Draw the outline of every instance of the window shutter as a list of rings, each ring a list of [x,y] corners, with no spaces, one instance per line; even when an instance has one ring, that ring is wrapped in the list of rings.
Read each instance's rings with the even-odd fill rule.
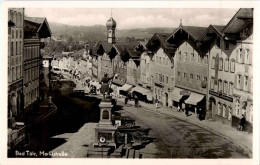
[[[241,75],[241,84],[239,85],[241,85],[240,89],[243,90],[244,90],[244,76]]]
[[[237,79],[238,79],[236,74],[235,76],[234,87],[237,88]]]
[[[242,49],[242,63],[245,63],[245,57],[246,49]]]

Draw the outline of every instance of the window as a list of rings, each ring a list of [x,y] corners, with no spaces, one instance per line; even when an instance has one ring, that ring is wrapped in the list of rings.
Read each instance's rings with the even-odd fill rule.
[[[242,57],[243,49],[241,47],[239,50],[238,59],[237,63],[238,61],[238,63],[242,63]]]
[[[226,72],[227,71],[228,73],[229,69],[229,59],[227,58],[225,58],[225,62],[224,67]]]
[[[223,118],[227,118],[227,116],[226,109],[227,111],[226,105],[223,105],[223,115],[222,113]]]
[[[216,45],[218,49],[219,47],[220,49],[220,37],[217,37]]]
[[[247,91],[248,91],[249,84],[249,80],[248,76],[245,76],[244,79],[244,90]]]
[[[222,107],[221,103],[218,103],[218,115],[222,116],[221,115]]]
[[[203,77],[203,81],[207,82],[207,77]]]
[[[223,70],[223,58],[220,58],[219,61],[219,70]]]
[[[179,51],[178,58],[179,61],[181,61],[181,51]]]
[[[184,54],[184,61],[187,62],[188,54],[186,51]]]
[[[225,42],[225,50],[229,50],[229,43],[227,42]]]
[[[162,64],[165,65],[165,58],[163,56],[163,59]]]
[[[201,63],[201,57],[198,53],[198,63]]]
[[[222,92],[222,80],[219,80],[218,83],[218,90],[221,94]]]
[[[179,81],[180,79],[180,74],[181,74],[178,70],[177,75]]]
[[[193,74],[190,74],[190,79],[193,80]]]
[[[201,79],[200,75],[197,75],[197,80],[199,81]]]
[[[237,75],[237,84],[236,88],[239,89],[240,89],[241,85],[241,80],[242,76],[241,75]]]
[[[230,71],[230,72],[234,73],[235,71],[235,60],[233,59],[231,59],[230,64],[231,62],[230,66],[231,64],[230,68],[231,66]]]
[[[186,79],[186,73],[183,74],[184,79]]]
[[[164,75],[162,75],[162,82],[164,82]]]
[[[207,66],[208,62],[208,56],[207,54],[204,58],[204,62]]]
[[[168,84],[168,76],[166,76],[166,84]]]
[[[230,107],[228,107],[228,120],[231,120],[232,118],[232,108]]]
[[[236,116],[241,117],[239,116],[240,112],[240,104],[239,100],[236,100],[235,106],[236,110]]]
[[[212,69],[215,69],[215,65],[216,59],[215,57],[212,57],[211,66]]]
[[[228,82],[226,81],[224,81],[223,93],[226,95],[228,94]]]
[[[191,53],[191,57],[190,62],[194,62],[195,58],[195,57],[194,53]]]
[[[161,57],[159,57],[159,64],[162,64]]]
[[[158,57],[156,56],[155,62],[158,63]]]
[[[210,88],[210,89],[214,89],[214,77],[211,77]]]
[[[19,54],[18,53],[18,42],[15,42],[16,46],[15,47],[16,50],[15,55]]]
[[[249,64],[250,52],[250,50],[248,49],[246,49],[246,53],[245,57],[246,55],[245,60],[245,64]]]

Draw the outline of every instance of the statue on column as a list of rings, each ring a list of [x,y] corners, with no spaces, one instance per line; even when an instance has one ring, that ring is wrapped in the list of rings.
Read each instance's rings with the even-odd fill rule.
[[[110,94],[112,91],[113,90],[109,87],[109,83],[111,79],[113,79],[114,76],[113,76],[110,78],[109,78],[107,73],[105,73],[103,78],[101,80],[101,84],[102,82],[101,88],[100,90],[103,95],[103,99],[105,99],[110,98]]]

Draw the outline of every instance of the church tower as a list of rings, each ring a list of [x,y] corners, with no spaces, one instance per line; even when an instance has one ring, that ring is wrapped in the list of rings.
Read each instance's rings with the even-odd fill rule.
[[[106,22],[107,30],[107,42],[112,44],[115,43],[116,39],[115,41],[115,32],[116,26],[116,22],[112,17]]]

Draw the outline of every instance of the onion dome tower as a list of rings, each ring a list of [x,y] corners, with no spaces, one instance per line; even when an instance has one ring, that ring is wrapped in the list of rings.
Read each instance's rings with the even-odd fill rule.
[[[108,43],[112,43],[111,44],[115,43],[115,36],[116,22],[113,18],[112,16],[106,23],[107,29],[107,39]]]

